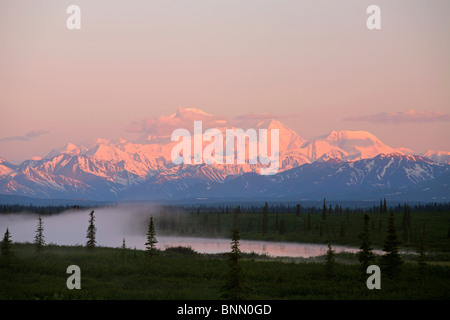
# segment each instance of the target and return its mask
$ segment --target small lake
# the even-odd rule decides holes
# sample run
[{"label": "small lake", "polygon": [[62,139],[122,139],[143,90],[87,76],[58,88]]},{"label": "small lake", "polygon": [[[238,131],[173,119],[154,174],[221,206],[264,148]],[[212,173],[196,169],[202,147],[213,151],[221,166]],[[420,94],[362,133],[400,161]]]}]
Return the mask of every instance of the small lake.
[{"label": "small lake", "polygon": [[[126,212],[119,208],[101,208],[95,210],[95,224],[97,228],[96,238],[98,246],[115,247],[121,247],[124,237],[128,248],[145,249],[146,238],[144,218],[149,215],[137,211],[132,213],[128,208]],[[84,245],[86,241],[86,233],[88,222],[89,211],[76,211],[49,216],[43,216],[45,240],[47,244],[51,243],[61,245]],[[276,257],[301,257],[305,258],[318,256],[326,254],[327,245],[317,244],[259,241],[247,240],[240,239],[240,248],[242,252],[264,254]],[[169,247],[180,246],[190,247],[194,250],[201,253],[218,253],[229,252],[231,239],[172,236],[157,236],[157,248],[164,250]],[[10,214],[8,215],[0,215],[0,230],[2,238],[8,227],[13,242],[33,242],[37,223],[37,214]],[[360,249],[341,246],[332,246],[336,253],[343,252],[355,253]]]}]

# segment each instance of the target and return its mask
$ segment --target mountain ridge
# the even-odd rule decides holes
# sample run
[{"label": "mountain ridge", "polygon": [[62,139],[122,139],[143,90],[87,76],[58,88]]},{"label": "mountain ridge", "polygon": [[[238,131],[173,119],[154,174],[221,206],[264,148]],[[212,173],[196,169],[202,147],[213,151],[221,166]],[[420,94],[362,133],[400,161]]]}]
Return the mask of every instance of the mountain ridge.
[{"label": "mountain ridge", "polygon": [[[173,146],[179,142],[167,141],[167,132],[161,129],[161,135],[154,135],[146,144],[135,143],[121,139],[114,141],[99,139],[90,144],[75,144],[70,142],[61,148],[54,149],[47,156],[24,161],[17,166],[0,157],[0,193],[31,197],[92,197],[94,200],[105,200],[126,199],[138,197],[156,199],[159,195],[161,198],[181,198],[184,192],[188,197],[210,197],[209,194],[196,194],[205,188],[222,190],[221,185],[232,185],[231,181],[241,178],[242,183],[260,183],[255,185],[254,196],[282,196],[276,188],[281,188],[286,195],[292,194],[289,188],[285,189],[279,186],[271,190],[269,187],[277,179],[294,181],[287,175],[313,168],[308,177],[314,190],[314,183],[320,185],[320,178],[339,185],[326,177],[336,176],[345,171],[352,176],[344,177],[342,190],[352,192],[347,186],[352,184],[350,177],[377,182],[377,176],[371,176],[370,170],[373,161],[384,168],[378,173],[383,178],[391,166],[399,168],[402,173],[384,181],[382,178],[378,186],[371,184],[373,190],[382,187],[389,189],[391,186],[399,187],[400,182],[407,186],[417,185],[426,181],[439,180],[441,175],[447,174],[438,168],[450,164],[450,151],[428,151],[420,157],[407,148],[393,148],[385,144],[369,131],[331,130],[328,134],[306,141],[294,131],[276,119],[254,120],[252,123],[256,129],[280,129],[280,168],[279,173],[270,177],[257,177],[261,164],[225,165],[173,165],[170,154]],[[224,125],[222,120],[214,120],[213,116],[199,109],[181,109],[168,117],[178,125],[185,117],[190,121],[195,115],[209,119],[209,122]],[[249,192],[236,185],[236,189],[246,194]],[[361,162],[367,167],[359,167]],[[391,159],[385,164],[384,159]],[[147,196],[140,189],[149,193]],[[300,181],[295,182],[300,185],[303,183]],[[218,129],[224,131],[224,127]]]}]

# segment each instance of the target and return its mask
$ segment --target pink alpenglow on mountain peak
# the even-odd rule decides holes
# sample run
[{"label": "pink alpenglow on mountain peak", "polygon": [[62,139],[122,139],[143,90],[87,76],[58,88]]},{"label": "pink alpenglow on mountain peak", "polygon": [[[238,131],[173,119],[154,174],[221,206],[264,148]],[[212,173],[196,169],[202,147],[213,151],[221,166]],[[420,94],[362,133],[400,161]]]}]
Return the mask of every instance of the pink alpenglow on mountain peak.
[{"label": "pink alpenglow on mountain peak", "polygon": [[428,150],[427,152],[423,154],[423,156],[432,160],[439,163],[443,163],[450,164],[450,152],[446,151],[432,150]]},{"label": "pink alpenglow on mountain peak", "polygon": [[[246,130],[240,129],[226,129],[225,134],[217,128],[211,128],[203,131],[202,121],[194,121],[194,127],[192,137],[189,130],[182,128],[174,130],[171,137],[171,141],[179,141],[172,149],[171,156],[172,161],[175,165],[186,164],[200,164],[205,163],[209,165],[216,164],[238,165],[251,164],[256,165],[258,160],[263,166],[260,167],[259,173],[263,175],[272,175],[278,173],[279,167],[279,129],[270,129],[270,137],[268,134],[268,129],[259,129],[257,134],[256,130],[252,128]],[[205,142],[211,142],[204,148],[203,146]]]},{"label": "pink alpenglow on mountain peak", "polygon": [[327,135],[316,138],[306,144],[301,150],[312,160],[325,160],[333,158],[338,158],[349,161],[371,158],[382,153],[386,154],[395,153],[408,154],[413,152],[411,150],[403,148],[393,148],[386,145],[375,136],[369,132],[365,131],[353,131],[344,130],[340,131],[332,131]]}]

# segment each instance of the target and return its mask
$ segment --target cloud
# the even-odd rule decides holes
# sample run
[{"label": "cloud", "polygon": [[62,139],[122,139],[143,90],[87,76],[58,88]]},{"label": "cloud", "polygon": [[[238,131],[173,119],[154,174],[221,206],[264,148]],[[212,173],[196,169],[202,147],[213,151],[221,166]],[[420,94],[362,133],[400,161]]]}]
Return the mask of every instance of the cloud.
[{"label": "cloud", "polygon": [[256,126],[257,123],[263,120],[272,119],[277,119],[294,118],[298,116],[294,114],[286,115],[280,115],[268,113],[254,114],[256,113],[245,113],[247,114],[240,115],[233,118],[234,121],[233,121],[236,127],[247,128]]},{"label": "cloud", "polygon": [[29,141],[42,135],[51,133],[49,132],[51,131],[42,130],[38,131],[31,131],[22,136],[14,136],[2,138],[1,137],[0,141]]},{"label": "cloud", "polygon": [[242,120],[263,120],[270,119],[281,118],[284,116],[281,116],[273,114],[266,113],[256,114],[252,113],[248,113],[246,114],[240,115],[235,117],[234,119],[239,121]]},{"label": "cloud", "polygon": [[228,124],[228,120],[222,117],[218,117],[207,113],[202,110],[194,108],[178,108],[176,113],[167,116],[163,115],[157,118],[146,119],[135,121],[128,126],[127,131],[131,132],[144,134],[147,136],[166,137],[171,135],[174,130],[180,128],[185,128],[189,130],[193,130],[194,121],[202,121],[203,128],[209,128],[226,126]]},{"label": "cloud", "polygon": [[266,113],[257,114],[249,113],[237,116],[230,120],[225,117],[217,116],[207,113],[202,110],[194,108],[183,108],[179,107],[175,113],[154,118],[138,120],[130,124],[126,129],[129,132],[140,134],[139,142],[150,141],[154,142],[167,141],[175,129],[184,128],[192,132],[193,130],[194,121],[202,121],[203,130],[214,128],[244,128],[242,129],[254,128],[258,122],[268,119],[278,119],[282,118],[295,117],[295,115],[278,115]]},{"label": "cloud", "polygon": [[388,123],[392,124],[405,123],[418,123],[446,121],[450,121],[450,114],[444,114],[437,110],[435,111],[421,111],[409,110],[406,112],[397,112],[387,113],[385,112],[372,115],[347,117],[342,120],[345,121],[361,121],[377,123]]}]

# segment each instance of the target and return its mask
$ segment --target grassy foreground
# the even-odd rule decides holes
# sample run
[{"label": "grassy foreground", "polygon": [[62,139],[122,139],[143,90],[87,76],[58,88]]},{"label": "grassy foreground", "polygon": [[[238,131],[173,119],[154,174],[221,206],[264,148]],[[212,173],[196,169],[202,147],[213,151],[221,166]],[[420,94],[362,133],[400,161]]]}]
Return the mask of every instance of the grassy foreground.
[{"label": "grassy foreground", "polygon": [[[13,244],[14,258],[7,263],[0,259],[0,299],[182,299],[220,299],[222,287],[227,277],[228,265],[225,255],[205,255],[181,248],[162,251],[150,261],[143,251],[128,250],[109,248],[97,248],[92,252],[88,252],[85,247],[59,246],[46,246],[42,253],[36,253],[32,244]],[[248,299],[436,299],[448,299],[450,291],[450,265],[428,264],[424,281],[419,281],[418,268],[415,263],[404,263],[400,280],[392,283],[382,277],[380,290],[370,290],[366,288],[365,279],[361,279],[355,255],[345,254],[337,257],[335,280],[326,280],[323,266],[321,259],[302,259],[289,263],[254,255],[245,255],[241,262],[245,284],[248,289]],[[81,290],[69,290],[66,286],[66,280],[70,275],[65,273],[68,265],[78,265],[81,270]]]}]

